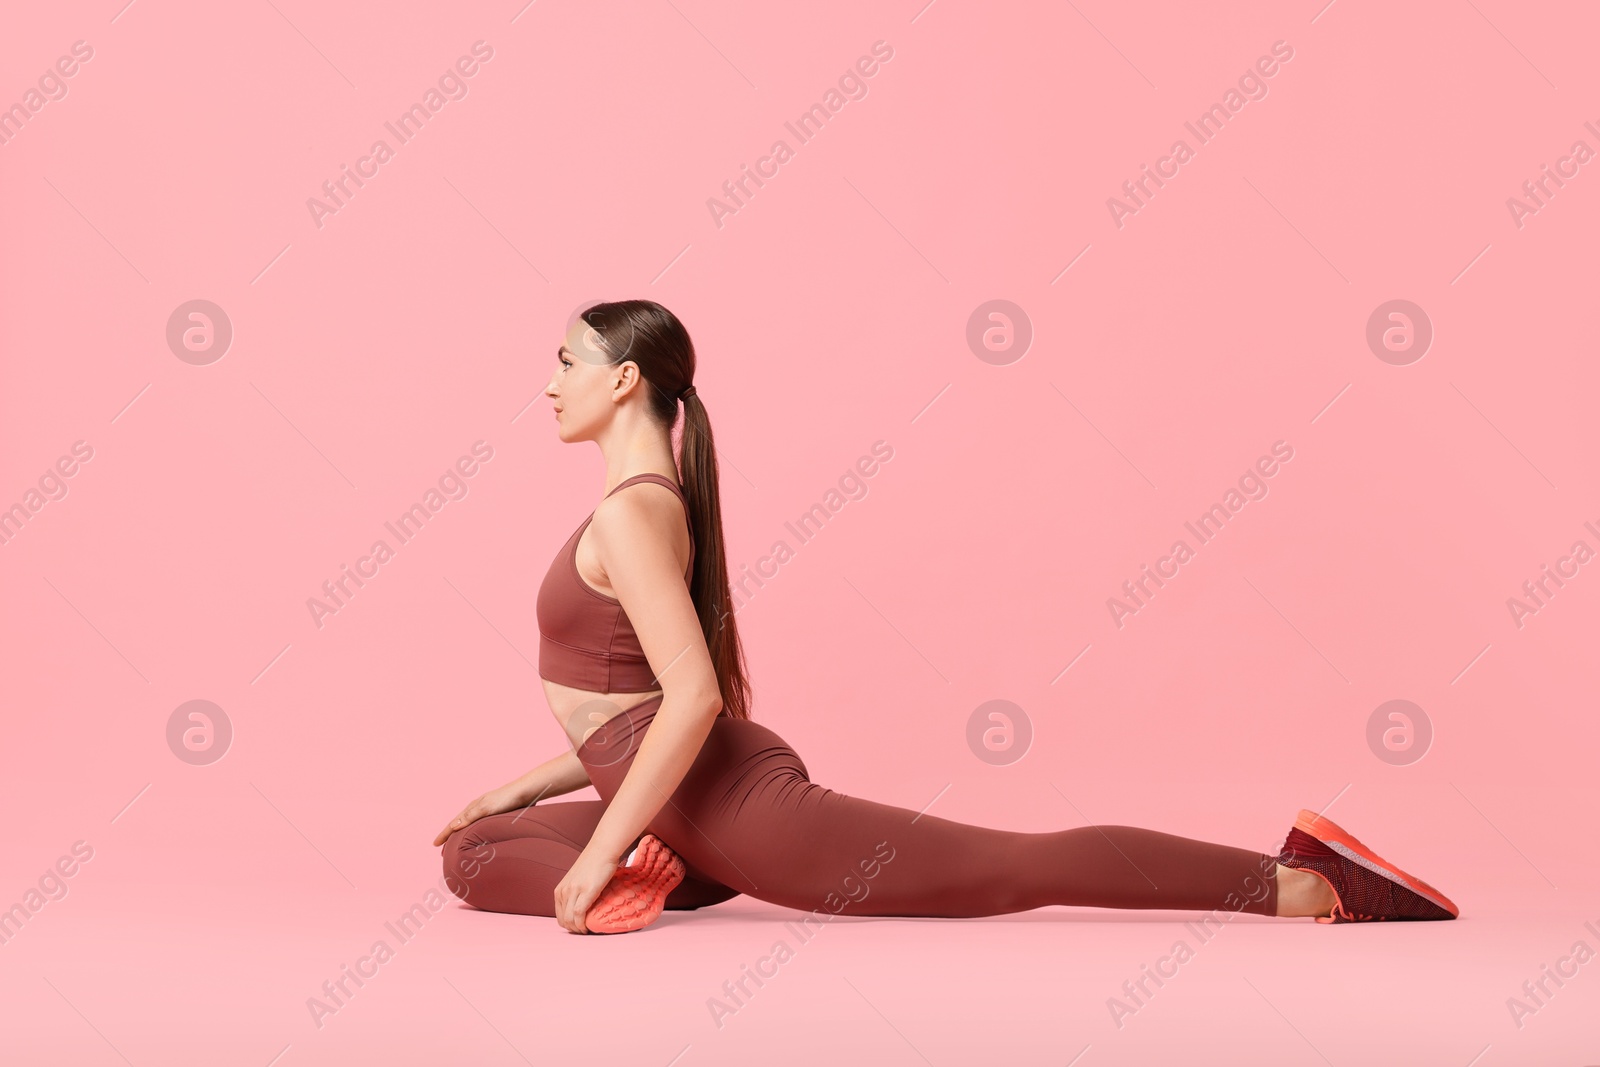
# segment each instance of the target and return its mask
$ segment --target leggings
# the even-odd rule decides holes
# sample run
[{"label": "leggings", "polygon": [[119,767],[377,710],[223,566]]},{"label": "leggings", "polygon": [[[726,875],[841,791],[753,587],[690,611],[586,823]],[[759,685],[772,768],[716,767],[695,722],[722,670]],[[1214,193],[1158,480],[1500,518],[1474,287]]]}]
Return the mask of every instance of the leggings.
[{"label": "leggings", "polygon": [[[1094,825],[1033,834],[972,825],[850,796],[811,782],[800,757],[774,731],[755,721],[719,716],[683,781],[647,828],[686,862],[687,876],[665,899],[668,910],[692,910],[744,894],[782,907],[868,916],[973,917],[1005,914],[1054,905],[1134,909],[1221,910],[1276,915],[1276,856],[1130,826]],[[620,785],[662,701],[659,695],[617,714],[592,732],[576,752],[601,800],[544,803],[477,820],[451,834],[444,847],[445,880],[462,900],[482,910],[554,916],[553,891],[579,856]]]}]

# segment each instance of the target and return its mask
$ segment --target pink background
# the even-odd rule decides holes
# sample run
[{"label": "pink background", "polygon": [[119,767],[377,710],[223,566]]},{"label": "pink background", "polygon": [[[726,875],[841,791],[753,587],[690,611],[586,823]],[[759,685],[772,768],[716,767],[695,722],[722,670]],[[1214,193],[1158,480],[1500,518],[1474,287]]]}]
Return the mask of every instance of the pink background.
[{"label": "pink background", "polygon": [[[19,7],[0,36],[0,106],[19,101],[78,39],[94,53],[1,149],[0,507],[16,503],[81,439],[94,454],[0,551],[6,681],[0,906],[16,902],[80,839],[94,854],[0,951],[4,1060],[80,1064],[591,1063],[1357,1063],[1503,1064],[1596,1062],[1600,963],[1587,965],[1519,1029],[1505,1002],[1600,925],[1594,697],[1600,566],[1590,563],[1519,629],[1506,601],[1600,523],[1592,307],[1600,181],[1592,161],[1519,229],[1505,203],[1600,122],[1588,6],[1473,4],[832,4],[776,9],[725,3],[395,5],[111,3]],[[1118,822],[1275,852],[1299,807],[1319,808],[1461,905],[1457,923],[1355,926],[1241,917],[1119,1030],[1105,1002],[1187,934],[1188,913],[1055,908],[979,921],[838,920],[719,1030],[705,1005],[799,915],[744,897],[625,938],[573,938],[549,920],[446,907],[319,1030],[305,1003],[440,879],[435,831],[468,800],[562,750],[536,679],[535,591],[549,560],[604,488],[598,450],[561,447],[542,394],[566,318],[583,300],[658,299],[690,329],[719,448],[729,558],[751,566],[880,439],[894,457],[739,613],[761,719],[792,743],[822,785],[966,821],[1026,831]],[[1120,630],[1105,605],[1279,439],[1295,452],[1230,524]],[[495,457],[320,630],[305,604],[481,438]],[[1226,127],[1119,229],[1107,205],[1279,41],[1295,51]],[[1368,316],[1394,298],[1418,303],[1434,325],[1432,348],[1406,367],[1381,361],[1365,343]],[[191,366],[166,345],[167,319],[192,298],[219,304],[235,330],[223,359]],[[205,767],[179,761],[165,737],[175,707],[213,700],[235,729],[226,757]],[[1000,698],[1021,706],[1035,735],[1023,759],[994,767],[967,747],[973,709]],[[1420,705],[1435,735],[1422,759],[1391,765],[1367,745],[1373,709],[1396,698]],[[409,144],[383,130],[479,39],[495,52]],[[894,54],[807,145],[784,129],[880,39]],[[995,366],[967,345],[969,319],[996,298],[1023,309],[1034,341]],[[305,203],[383,136],[396,154],[319,229]],[[795,156],[719,229],[705,203],[782,137]]]}]

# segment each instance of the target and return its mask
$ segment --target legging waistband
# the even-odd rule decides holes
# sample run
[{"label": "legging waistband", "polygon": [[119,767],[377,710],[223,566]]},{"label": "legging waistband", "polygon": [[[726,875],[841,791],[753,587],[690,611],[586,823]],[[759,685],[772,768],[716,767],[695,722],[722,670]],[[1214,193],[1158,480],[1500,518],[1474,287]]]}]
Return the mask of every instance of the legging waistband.
[{"label": "legging waistband", "polygon": [[653,720],[664,699],[664,693],[649,698],[612,716],[589,733],[575,751],[580,761],[586,765],[595,764],[606,766],[614,764],[634,750],[638,738]]}]

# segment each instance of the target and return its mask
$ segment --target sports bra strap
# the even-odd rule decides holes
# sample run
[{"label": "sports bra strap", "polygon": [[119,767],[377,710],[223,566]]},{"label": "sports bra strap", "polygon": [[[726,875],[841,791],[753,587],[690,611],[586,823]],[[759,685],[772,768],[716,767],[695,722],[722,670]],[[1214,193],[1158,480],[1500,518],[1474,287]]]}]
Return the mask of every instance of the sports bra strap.
[{"label": "sports bra strap", "polygon": [[[687,519],[689,507],[687,498],[682,489],[675,481],[665,476],[652,472],[633,476],[619,483],[611,492],[606,494],[607,497],[628,485],[643,480],[650,480],[670,488],[678,495]],[[691,559],[693,559],[695,548],[695,542],[694,531],[692,522],[686,522],[690,538]]]},{"label": "sports bra strap", "polygon": [[673,480],[655,472],[646,472],[623,480],[607,494],[607,498],[617,491],[629,485],[642,480],[651,480],[670,488],[682,498],[685,498],[681,487]]}]

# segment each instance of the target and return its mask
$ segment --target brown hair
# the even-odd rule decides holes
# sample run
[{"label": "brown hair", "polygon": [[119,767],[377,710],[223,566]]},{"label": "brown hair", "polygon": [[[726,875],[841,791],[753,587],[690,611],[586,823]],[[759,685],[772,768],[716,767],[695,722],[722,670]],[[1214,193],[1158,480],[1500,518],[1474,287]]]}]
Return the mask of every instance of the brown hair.
[{"label": "brown hair", "polygon": [[[718,470],[713,433],[705,407],[697,393],[682,400],[684,418],[677,459],[696,549],[689,589],[716,673],[724,713],[740,719],[750,719],[750,687],[746,676],[743,652],[734,620],[721,520]],[[671,430],[677,424],[680,393],[693,384],[696,361],[693,343],[680,320],[662,305],[646,299],[597,303],[580,313],[582,320],[596,332],[595,342],[614,364],[634,360],[649,391],[649,411]]]}]

